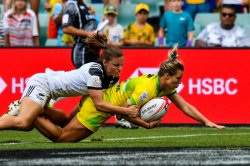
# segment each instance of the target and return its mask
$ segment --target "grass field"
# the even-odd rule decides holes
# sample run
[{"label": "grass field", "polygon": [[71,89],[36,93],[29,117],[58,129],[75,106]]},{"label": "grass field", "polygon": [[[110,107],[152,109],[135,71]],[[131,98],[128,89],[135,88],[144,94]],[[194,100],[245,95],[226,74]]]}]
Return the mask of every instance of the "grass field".
[{"label": "grass field", "polygon": [[160,126],[156,128],[148,130],[143,128],[135,129],[124,129],[112,127],[101,127],[98,131],[88,138],[78,143],[53,143],[46,138],[41,135],[35,130],[30,132],[14,131],[0,131],[0,150],[7,150],[30,149],[44,149],[67,148],[115,148],[144,147],[148,147],[191,148],[250,148],[250,127],[228,127],[222,130],[204,127],[172,127]]},{"label": "grass field", "polygon": [[221,130],[204,127],[190,126],[183,127],[165,126],[160,126],[154,129],[149,130],[141,128],[137,129],[122,129],[109,126],[100,128],[97,132],[90,137],[78,143],[53,143],[41,135],[35,130],[30,132],[12,131],[0,131],[0,165],[23,165],[27,166],[32,165],[63,165],[67,166],[72,165],[108,165],[135,165],[133,166],[171,165],[250,165],[250,127],[231,127]]}]

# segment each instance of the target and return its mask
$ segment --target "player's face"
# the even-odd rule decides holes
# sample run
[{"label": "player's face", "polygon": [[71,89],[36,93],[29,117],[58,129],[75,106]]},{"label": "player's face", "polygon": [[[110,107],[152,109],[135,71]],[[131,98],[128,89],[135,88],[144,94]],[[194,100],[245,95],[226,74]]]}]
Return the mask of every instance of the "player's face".
[{"label": "player's face", "polygon": [[108,61],[105,61],[103,62],[106,73],[109,76],[113,76],[117,77],[119,76],[123,66],[124,62],[124,58],[123,56],[118,58],[113,58],[113,59],[107,62]]},{"label": "player's face", "polygon": [[183,75],[183,71],[179,70],[177,70],[177,73],[175,75],[171,76],[170,76],[167,72],[164,76],[162,80],[163,80],[163,83],[161,83],[162,87],[161,89],[170,89],[172,90],[178,87],[179,85],[180,83],[181,85],[181,80]]}]

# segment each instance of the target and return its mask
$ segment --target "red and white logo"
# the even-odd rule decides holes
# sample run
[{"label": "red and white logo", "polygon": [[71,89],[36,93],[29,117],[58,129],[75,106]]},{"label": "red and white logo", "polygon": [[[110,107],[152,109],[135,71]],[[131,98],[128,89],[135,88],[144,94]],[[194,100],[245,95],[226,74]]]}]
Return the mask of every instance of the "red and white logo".
[{"label": "red and white logo", "polygon": [[0,94],[4,91],[7,86],[7,85],[3,79],[2,78],[1,76],[0,78]]}]

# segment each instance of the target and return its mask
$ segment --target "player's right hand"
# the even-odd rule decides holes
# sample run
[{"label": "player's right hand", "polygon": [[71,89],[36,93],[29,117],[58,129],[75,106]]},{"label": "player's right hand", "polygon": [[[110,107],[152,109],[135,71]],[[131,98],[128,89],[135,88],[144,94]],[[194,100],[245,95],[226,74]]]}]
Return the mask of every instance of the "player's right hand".
[{"label": "player's right hand", "polygon": [[126,109],[128,109],[127,114],[128,117],[133,118],[137,117],[139,114],[139,108],[137,106],[133,105],[131,106],[130,106]]},{"label": "player's right hand", "polygon": [[154,128],[158,126],[161,120],[156,120],[158,121],[147,122],[149,123],[148,128],[149,129],[150,129]]}]

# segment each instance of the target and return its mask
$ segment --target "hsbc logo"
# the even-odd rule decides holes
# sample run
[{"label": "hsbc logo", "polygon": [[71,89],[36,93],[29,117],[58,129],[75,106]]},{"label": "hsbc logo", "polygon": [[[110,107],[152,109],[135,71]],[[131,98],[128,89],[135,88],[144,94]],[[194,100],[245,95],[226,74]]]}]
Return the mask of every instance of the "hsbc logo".
[{"label": "hsbc logo", "polygon": [[2,78],[1,76],[0,79],[0,94],[6,89],[7,85],[3,79]]}]

